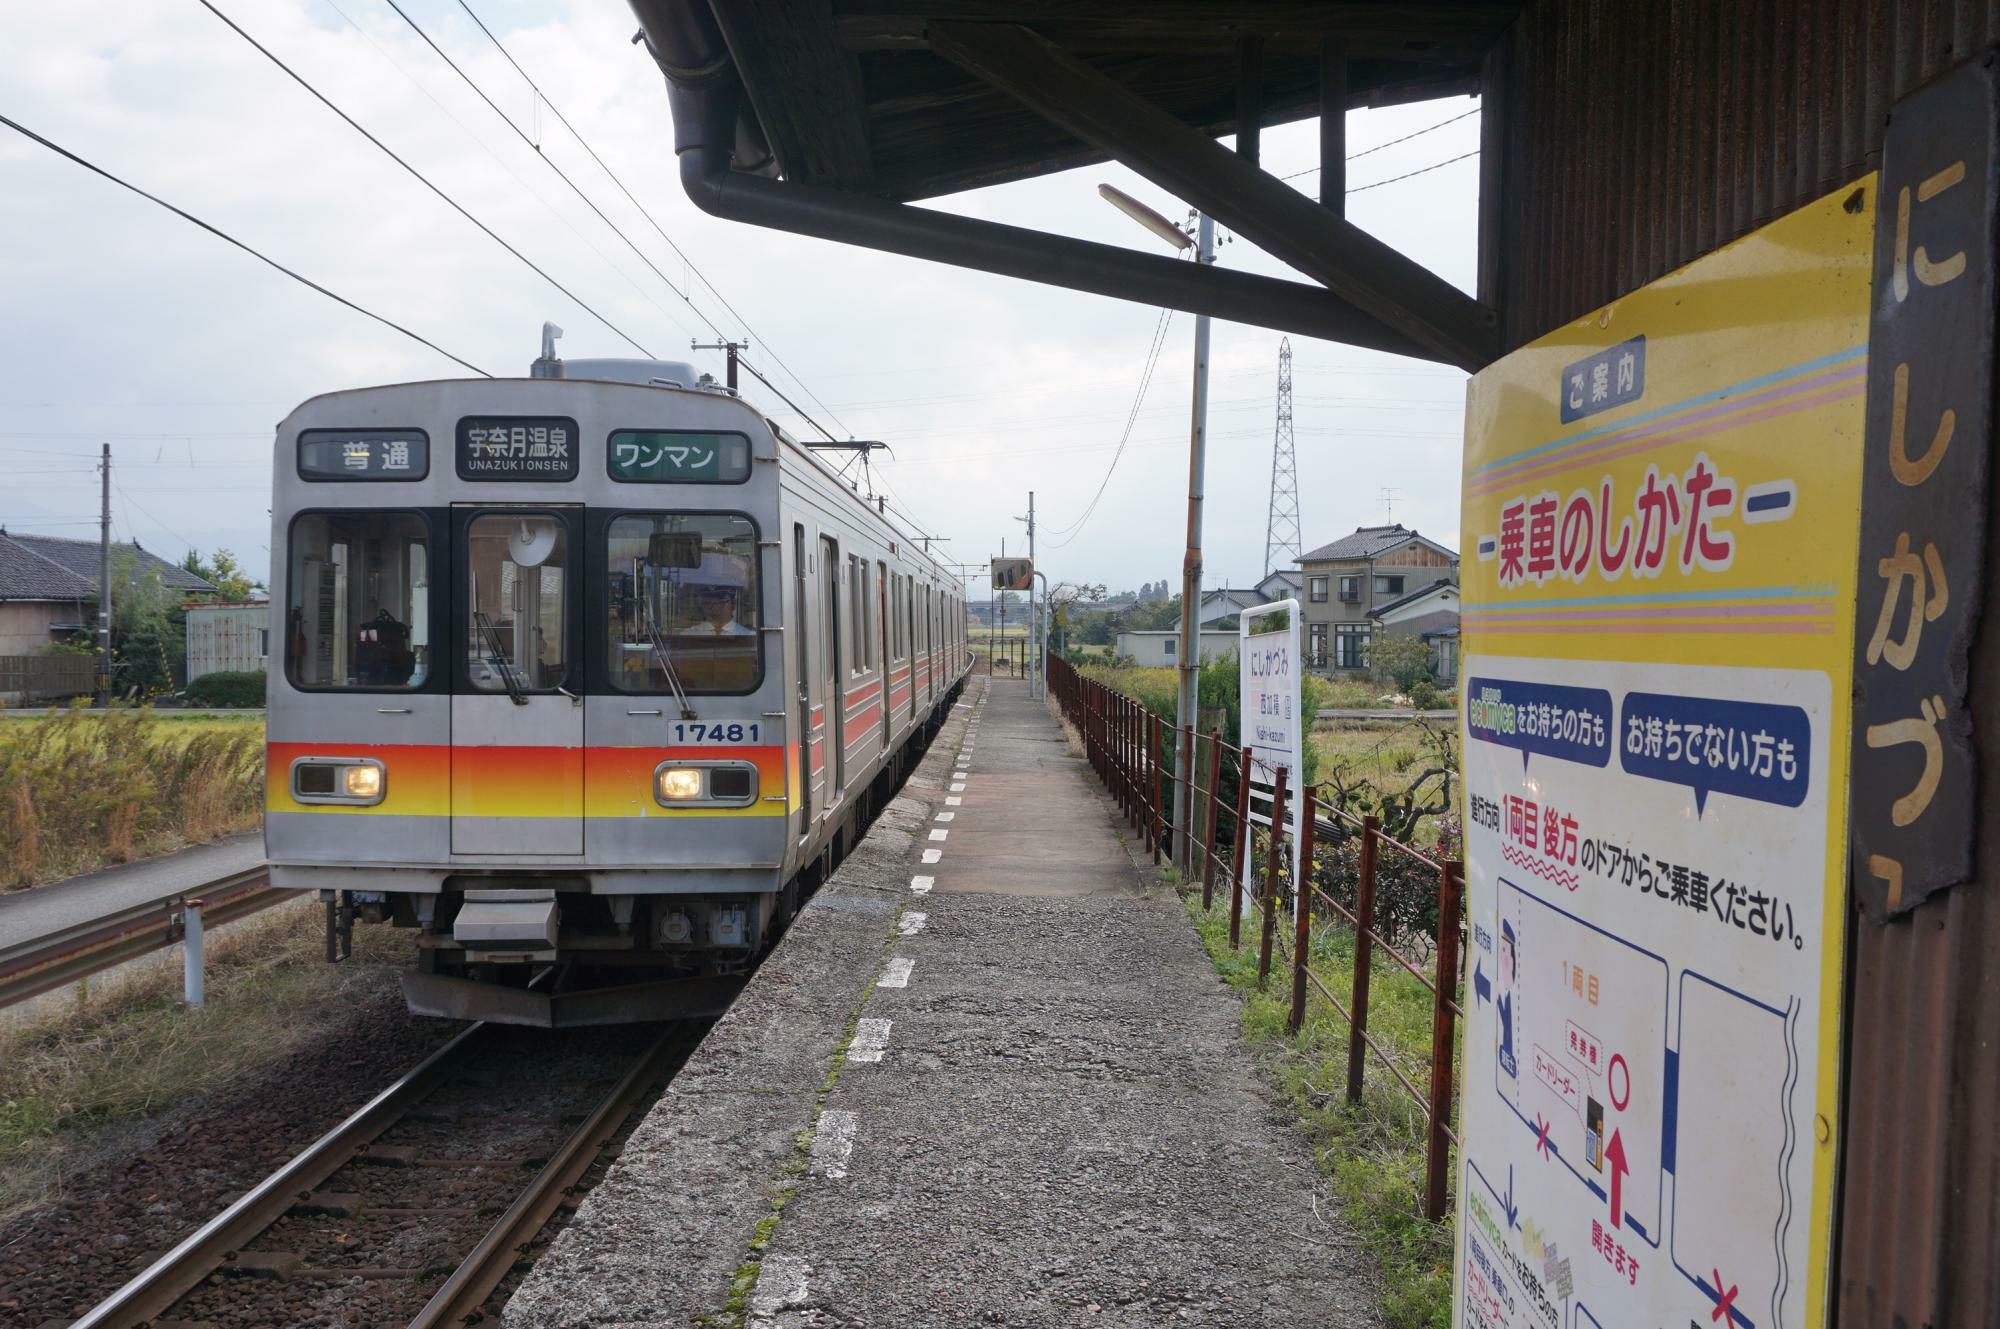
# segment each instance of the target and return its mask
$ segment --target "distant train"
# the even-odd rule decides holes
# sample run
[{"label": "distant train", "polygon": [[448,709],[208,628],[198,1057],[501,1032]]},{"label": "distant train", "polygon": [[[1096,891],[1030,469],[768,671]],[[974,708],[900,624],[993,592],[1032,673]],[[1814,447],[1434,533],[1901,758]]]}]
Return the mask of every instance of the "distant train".
[{"label": "distant train", "polygon": [[357,918],[414,929],[418,963],[403,985],[415,1012],[556,1026],[719,1010],[745,969],[847,849],[945,710],[970,666],[962,584],[821,458],[742,400],[671,361],[555,360],[547,342],[530,379],[427,381],[332,393],[307,400],[278,426],[274,485],[272,627],[266,840],[274,886],[317,889],[327,905],[329,956]]}]

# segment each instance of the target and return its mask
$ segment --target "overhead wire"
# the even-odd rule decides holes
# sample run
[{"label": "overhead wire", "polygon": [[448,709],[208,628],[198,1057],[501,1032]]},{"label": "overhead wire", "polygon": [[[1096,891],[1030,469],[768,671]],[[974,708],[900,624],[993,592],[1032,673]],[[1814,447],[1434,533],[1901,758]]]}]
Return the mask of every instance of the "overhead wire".
[{"label": "overhead wire", "polygon": [[210,0],[196,1],[385,155],[478,229],[621,339],[648,358],[656,358],[653,353],[479,219],[427,176],[391,149],[272,51],[256,40]]},{"label": "overhead wire", "polygon": [[[584,245],[591,249],[605,265],[615,272],[641,297],[682,333],[690,332],[689,327],[671,312],[602,249],[517,171],[488,143],[470,128],[427,86],[404,66],[374,35],[343,8],[340,0],[321,0],[359,35],[414,88],[419,92],[505,172]],[[662,278],[677,297],[682,295],[671,281]],[[512,129],[512,121],[500,113]],[[588,205],[589,197],[579,194]],[[473,91],[479,92],[477,85],[473,83]]]},{"label": "overhead wire", "polygon": [[[692,261],[668,235],[652,215],[540,87],[465,0],[458,0],[459,6],[526,83],[541,104],[547,106],[555,118],[686,266],[693,277],[698,278],[743,330],[744,335],[762,346],[771,359],[805,396],[809,397],[851,438],[852,433],[838,416],[791,368],[768,341],[755,331],[721,291]],[[719,339],[728,339],[707,315],[701,315]]]},{"label": "overhead wire", "polygon": [[[1343,161],[1351,162],[1430,133],[1479,113],[1481,106],[1476,106],[1466,111],[1412,132],[1345,156]],[[1294,179],[1317,172],[1323,168],[1317,165],[1279,177],[1284,180]]]},{"label": "overhead wire", "polygon": [[1049,546],[1052,550],[1062,548],[1075,539],[1094,513],[1127,447],[1155,373],[1167,330],[1172,320],[1172,309],[1163,308],[1157,321],[1152,342],[1123,434],[1097,490],[1083,512],[1075,522],[1049,533],[1061,537]]},{"label": "overhead wire", "polygon": [[5,116],[0,114],[0,123],[85,169],[159,206],[234,246],[297,282],[409,338],[482,377],[494,377],[490,373],[414,331],[304,276],[216,226],[137,186]]}]

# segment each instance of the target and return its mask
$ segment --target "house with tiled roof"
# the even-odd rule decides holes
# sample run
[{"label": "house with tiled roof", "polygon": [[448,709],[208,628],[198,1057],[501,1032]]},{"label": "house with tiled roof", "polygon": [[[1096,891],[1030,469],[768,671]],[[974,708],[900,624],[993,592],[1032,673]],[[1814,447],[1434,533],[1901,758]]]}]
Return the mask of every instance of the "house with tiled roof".
[{"label": "house with tiled roof", "polygon": [[[52,644],[80,632],[89,632],[85,606],[96,601],[101,551],[97,542],[9,532],[0,526],[0,656],[36,655]],[[113,544],[113,569],[130,569],[131,577],[158,577],[163,586],[184,596],[213,595],[217,589],[206,580],[133,544]]]},{"label": "house with tiled roof", "polygon": [[[1304,553],[1297,561],[1304,584],[1301,615],[1308,668],[1323,673],[1355,672],[1367,668],[1368,643],[1377,634],[1422,618],[1427,620],[1410,630],[1429,632],[1437,625],[1427,621],[1431,613],[1448,611],[1452,622],[1456,623],[1459,562],[1457,552],[1399,523],[1357,528],[1354,532]],[[1394,623],[1383,623],[1384,612],[1395,615]],[[1450,588],[1448,596],[1440,590],[1439,582]]]}]

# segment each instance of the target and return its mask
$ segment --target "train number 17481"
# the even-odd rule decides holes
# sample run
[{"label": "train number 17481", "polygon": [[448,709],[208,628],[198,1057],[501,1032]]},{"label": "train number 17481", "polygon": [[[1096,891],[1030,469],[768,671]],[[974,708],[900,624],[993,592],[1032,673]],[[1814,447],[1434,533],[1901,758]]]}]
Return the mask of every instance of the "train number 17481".
[{"label": "train number 17481", "polygon": [[760,742],[760,727],[758,723],[724,722],[673,722],[674,740],[678,743],[714,744],[723,743],[745,743],[754,744]]}]

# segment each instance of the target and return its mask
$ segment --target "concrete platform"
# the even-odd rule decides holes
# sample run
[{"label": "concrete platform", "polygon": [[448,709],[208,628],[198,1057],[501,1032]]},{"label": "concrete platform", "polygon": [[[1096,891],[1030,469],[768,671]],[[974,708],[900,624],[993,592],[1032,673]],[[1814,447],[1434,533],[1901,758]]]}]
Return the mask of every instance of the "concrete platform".
[{"label": "concrete platform", "polygon": [[695,1055],[506,1309],[507,1329],[724,1324],[766,1326],[1367,1325],[1376,1323],[1372,1284],[1299,1135],[1268,1093],[1237,1031],[1239,1004],[1216,977],[1179,902],[1128,857],[1105,801],[1048,710],[1019,681],[980,678],[906,788]]}]

